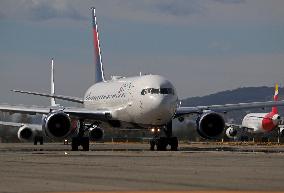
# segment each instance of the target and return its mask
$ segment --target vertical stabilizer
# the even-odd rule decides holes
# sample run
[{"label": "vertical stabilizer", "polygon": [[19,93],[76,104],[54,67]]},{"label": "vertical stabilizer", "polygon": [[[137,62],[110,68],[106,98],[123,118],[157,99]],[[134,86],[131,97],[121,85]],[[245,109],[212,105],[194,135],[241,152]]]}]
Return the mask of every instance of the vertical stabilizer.
[{"label": "vertical stabilizer", "polygon": [[[51,64],[51,95],[54,95],[55,93],[54,78],[54,60],[52,57]],[[51,98],[51,106],[56,106],[55,98]]]},{"label": "vertical stabilizer", "polygon": [[[276,82],[275,87],[275,92],[274,97],[274,101],[278,101],[278,93],[279,93],[278,89],[278,85]],[[278,114],[278,109],[275,105],[275,107],[272,107],[272,112],[276,114]]]},{"label": "vertical stabilizer", "polygon": [[98,29],[96,18],[95,8],[93,7],[90,9],[92,10],[92,14],[93,30],[93,35],[94,53],[95,71],[95,83],[103,81],[105,81],[104,77],[104,73],[102,61],[100,46],[99,38]]}]

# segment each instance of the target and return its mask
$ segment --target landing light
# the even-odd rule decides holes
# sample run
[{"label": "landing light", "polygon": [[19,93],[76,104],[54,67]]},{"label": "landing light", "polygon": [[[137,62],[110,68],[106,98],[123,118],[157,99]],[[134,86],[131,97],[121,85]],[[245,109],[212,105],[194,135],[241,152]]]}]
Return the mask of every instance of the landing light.
[{"label": "landing light", "polygon": [[152,128],[151,131],[152,133],[159,132],[160,132],[160,128]]},{"label": "landing light", "polygon": [[68,145],[69,143],[68,139],[64,139],[64,143],[63,141],[64,145]]}]

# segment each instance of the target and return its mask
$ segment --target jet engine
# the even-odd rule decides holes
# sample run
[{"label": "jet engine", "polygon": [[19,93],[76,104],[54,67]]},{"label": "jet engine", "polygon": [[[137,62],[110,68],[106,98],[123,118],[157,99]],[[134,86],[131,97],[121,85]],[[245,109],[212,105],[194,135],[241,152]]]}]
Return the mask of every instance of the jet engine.
[{"label": "jet engine", "polygon": [[205,138],[212,139],[217,137],[221,134],[222,134],[225,127],[225,122],[222,116],[219,114],[215,112],[210,111],[205,113],[204,113],[198,117],[196,121],[197,125],[197,130],[200,135],[201,136]]},{"label": "jet engine", "polygon": [[60,139],[68,137],[73,134],[76,130],[78,128],[71,127],[71,120],[69,116],[70,115],[68,115],[62,111],[57,111],[49,114],[43,118],[43,125],[42,125],[44,133],[49,137],[52,138]]},{"label": "jet engine", "polygon": [[18,139],[21,141],[32,141],[34,137],[36,134],[33,129],[28,127],[29,126],[24,125],[20,127],[17,133]]},{"label": "jet engine", "polygon": [[237,134],[237,129],[236,129],[232,127],[228,127],[226,131],[226,136],[231,139],[235,137]]},{"label": "jet engine", "polygon": [[90,140],[95,141],[101,140],[103,138],[104,134],[104,133],[103,129],[102,129],[98,127],[94,127],[96,128],[92,128],[89,132],[89,134]]}]

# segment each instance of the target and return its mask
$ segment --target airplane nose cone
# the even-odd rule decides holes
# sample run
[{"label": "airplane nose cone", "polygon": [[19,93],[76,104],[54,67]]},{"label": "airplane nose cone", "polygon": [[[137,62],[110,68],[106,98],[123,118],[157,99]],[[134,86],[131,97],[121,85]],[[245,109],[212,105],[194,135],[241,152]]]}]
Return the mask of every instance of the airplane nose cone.
[{"label": "airplane nose cone", "polygon": [[174,100],[173,97],[167,96],[151,96],[150,99],[151,101],[149,105],[149,113],[150,111],[153,119],[152,121],[156,123],[157,125],[161,124],[166,124],[172,117],[175,111],[176,103],[177,100]]}]

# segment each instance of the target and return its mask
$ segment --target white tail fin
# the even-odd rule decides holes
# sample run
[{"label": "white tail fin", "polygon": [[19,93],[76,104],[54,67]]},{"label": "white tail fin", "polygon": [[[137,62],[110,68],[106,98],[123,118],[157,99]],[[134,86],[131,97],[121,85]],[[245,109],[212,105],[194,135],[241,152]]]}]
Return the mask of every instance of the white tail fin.
[{"label": "white tail fin", "polygon": [[90,9],[92,10],[92,14],[93,30],[93,37],[94,49],[94,53],[95,71],[95,83],[105,81],[104,74],[103,66],[102,61],[100,45],[99,38],[98,28],[96,20],[95,8],[93,7]]},{"label": "white tail fin", "polygon": [[[55,90],[54,79],[54,60],[52,57],[51,64],[51,93],[49,94],[53,95],[55,94]],[[55,98],[51,98],[51,106],[57,106],[56,103]]]}]

